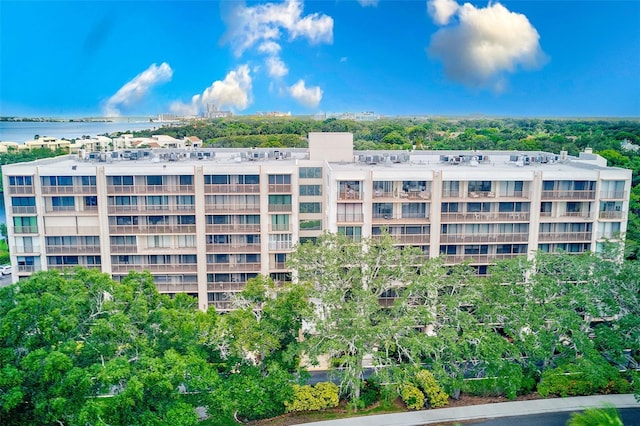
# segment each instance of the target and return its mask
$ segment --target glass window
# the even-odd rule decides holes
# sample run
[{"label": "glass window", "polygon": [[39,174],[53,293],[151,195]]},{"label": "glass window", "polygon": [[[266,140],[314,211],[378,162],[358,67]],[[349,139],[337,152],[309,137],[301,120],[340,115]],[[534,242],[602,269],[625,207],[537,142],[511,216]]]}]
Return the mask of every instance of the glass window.
[{"label": "glass window", "polygon": [[55,196],[53,197],[52,198],[52,206],[55,207],[72,207],[75,205],[74,201],[74,197],[64,196]]},{"label": "glass window", "polygon": [[291,175],[269,175],[269,184],[290,184],[291,182]]},{"label": "glass window", "polygon": [[179,184],[182,185],[192,185],[193,183],[193,176],[191,175],[180,175],[179,178]]},{"label": "glass window", "polygon": [[299,170],[299,177],[302,178],[322,178],[322,168],[316,167],[301,167]]},{"label": "glass window", "polygon": [[162,185],[163,183],[163,176],[155,176],[151,175],[153,176],[146,176],[146,179],[147,185],[154,186]]},{"label": "glass window", "polygon": [[81,178],[81,182],[83,186],[95,186],[96,184],[96,176],[82,176]]},{"label": "glass window", "polygon": [[322,195],[322,189],[321,185],[300,185],[300,195],[303,196],[317,196]]},{"label": "glass window", "polygon": [[321,203],[317,202],[301,202],[299,206],[299,212],[302,213],[321,213]]},{"label": "glass window", "polygon": [[35,197],[11,197],[11,202],[12,206],[30,207],[35,206]]},{"label": "glass window", "polygon": [[321,230],[322,228],[322,224],[321,220],[300,220],[299,226],[301,231],[302,230]]}]

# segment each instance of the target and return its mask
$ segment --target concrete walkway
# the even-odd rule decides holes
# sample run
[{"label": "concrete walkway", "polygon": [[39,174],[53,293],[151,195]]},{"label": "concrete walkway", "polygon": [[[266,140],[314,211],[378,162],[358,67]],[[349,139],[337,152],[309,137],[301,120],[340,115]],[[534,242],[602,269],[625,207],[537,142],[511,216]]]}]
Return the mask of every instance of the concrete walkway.
[{"label": "concrete walkway", "polygon": [[619,408],[639,408],[640,404],[636,402],[632,393],[622,395],[602,395],[534,400],[524,401],[518,401],[458,407],[454,408],[445,408],[399,413],[358,417],[327,421],[305,423],[305,426],[410,426],[460,421],[474,419],[484,419],[556,412],[579,411],[592,407],[599,407],[606,403],[611,404]]}]

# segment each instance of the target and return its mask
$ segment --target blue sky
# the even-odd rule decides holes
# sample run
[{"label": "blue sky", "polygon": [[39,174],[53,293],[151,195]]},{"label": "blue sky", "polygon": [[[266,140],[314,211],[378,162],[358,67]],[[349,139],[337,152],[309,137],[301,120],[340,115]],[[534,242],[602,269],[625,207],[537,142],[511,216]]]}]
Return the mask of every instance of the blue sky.
[{"label": "blue sky", "polygon": [[452,0],[359,0],[243,2],[237,1],[0,1],[0,115],[51,116],[153,115],[169,112],[193,114],[202,112],[208,103],[239,114],[274,111],[290,112],[295,115],[323,112],[370,111],[386,115],[460,115],[479,114],[506,116],[640,117],[640,1],[516,1],[463,3]]}]

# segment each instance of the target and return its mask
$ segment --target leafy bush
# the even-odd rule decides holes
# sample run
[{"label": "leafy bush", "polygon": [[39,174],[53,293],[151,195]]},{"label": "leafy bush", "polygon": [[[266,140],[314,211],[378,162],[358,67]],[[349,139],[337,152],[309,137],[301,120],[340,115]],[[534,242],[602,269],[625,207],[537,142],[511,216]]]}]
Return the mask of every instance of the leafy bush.
[{"label": "leafy bush", "polygon": [[537,389],[541,396],[556,395],[564,397],[578,395],[588,395],[600,392],[609,392],[615,389],[624,388],[620,380],[622,380],[618,371],[604,360],[602,357],[596,356],[590,358],[581,358],[573,362],[567,363],[546,371],[542,373],[542,377]]},{"label": "leafy bush", "polygon": [[572,413],[571,417],[567,423],[567,426],[623,426],[623,423],[618,411],[614,406],[610,405],[606,405],[601,408],[590,408],[581,413]]},{"label": "leafy bush", "polygon": [[411,384],[406,384],[402,386],[400,395],[403,401],[406,405],[408,409],[413,410],[419,410],[423,408],[425,400],[424,395],[417,387]]},{"label": "leafy bush", "polygon": [[375,378],[371,378],[365,382],[361,389],[360,396],[362,403],[363,407],[367,407],[372,405],[380,399],[381,391],[381,385],[379,380]]},{"label": "leafy bush", "polygon": [[448,402],[449,395],[443,390],[431,372],[427,370],[420,370],[415,376],[415,380],[418,386],[424,393],[430,407],[436,408],[446,406]]},{"label": "leafy bush", "polygon": [[321,382],[312,387],[309,385],[294,385],[294,397],[292,402],[285,401],[286,412],[298,411],[315,411],[338,406],[339,402],[339,390],[338,386],[330,382]]}]

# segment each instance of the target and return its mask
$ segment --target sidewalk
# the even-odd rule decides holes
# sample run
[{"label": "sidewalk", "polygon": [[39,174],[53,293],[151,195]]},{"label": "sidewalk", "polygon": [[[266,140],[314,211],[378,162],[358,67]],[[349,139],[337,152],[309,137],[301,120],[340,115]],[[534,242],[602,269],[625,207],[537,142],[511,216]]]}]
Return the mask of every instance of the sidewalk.
[{"label": "sidewalk", "polygon": [[546,399],[508,402],[450,408],[445,408],[399,413],[348,418],[337,420],[305,423],[304,426],[409,426],[460,421],[474,419],[483,419],[514,416],[557,412],[578,411],[591,407],[599,407],[604,403],[608,403],[620,408],[640,408],[640,404],[636,402],[632,393],[622,395],[596,395],[592,396]]}]

